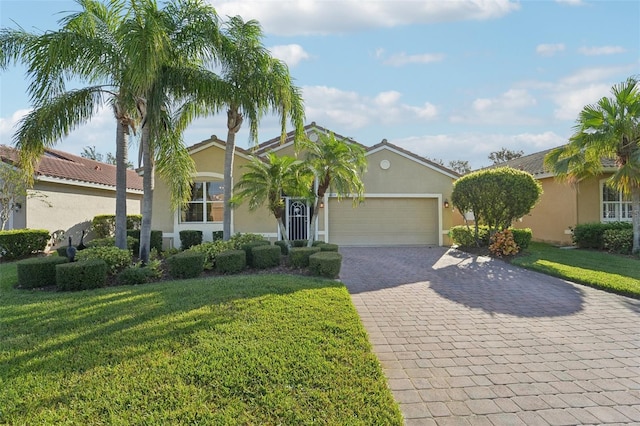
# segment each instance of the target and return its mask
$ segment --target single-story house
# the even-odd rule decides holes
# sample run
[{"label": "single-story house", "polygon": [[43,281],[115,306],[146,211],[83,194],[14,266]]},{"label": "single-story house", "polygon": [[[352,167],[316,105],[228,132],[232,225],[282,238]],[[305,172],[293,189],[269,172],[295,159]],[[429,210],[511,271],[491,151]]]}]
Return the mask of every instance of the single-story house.
[{"label": "single-story house", "polygon": [[572,244],[572,228],[578,224],[598,222],[626,221],[631,222],[631,200],[620,192],[612,189],[605,185],[606,180],[617,170],[613,160],[603,159],[603,173],[599,176],[588,178],[576,183],[559,182],[553,174],[544,169],[544,157],[551,149],[520,157],[500,164],[497,166],[508,166],[531,173],[542,185],[543,193],[538,203],[530,213],[513,225],[518,228],[532,228],[533,240],[563,245]]},{"label": "single-story house", "polygon": [[[368,169],[363,178],[366,200],[355,208],[349,198],[338,201],[335,193],[328,192],[321,204],[316,229],[309,229],[310,206],[298,199],[286,198],[286,223],[290,239],[306,239],[311,231],[317,239],[341,245],[449,245],[448,232],[453,220],[453,214],[449,204],[453,183],[459,176],[456,172],[383,140],[376,145],[365,147]],[[166,241],[176,247],[180,246],[179,231],[184,230],[201,230],[205,241],[212,240],[214,231],[222,231],[223,181],[225,142],[214,136],[188,148],[197,168],[192,200],[184,211],[172,211],[168,208],[170,196],[166,185],[158,177],[155,185],[152,229],[162,230]],[[232,211],[232,233],[258,233],[272,240],[279,239],[277,222],[265,207],[252,212],[244,203]],[[278,136],[261,144],[251,151],[237,147],[234,160],[234,182],[238,181],[252,155],[263,157],[269,152],[294,156],[294,135],[291,131],[283,144]],[[304,128],[310,140],[317,140],[317,133],[330,133],[327,129],[312,123]],[[339,135],[334,133],[337,138],[348,139]]]},{"label": "single-story house", "polygon": [[[78,242],[82,230],[88,230],[95,215],[115,214],[115,198],[116,166],[92,160],[54,149],[46,149],[37,167],[33,190],[43,197],[28,197],[22,200],[15,209],[6,229],[45,229],[51,232],[64,231],[64,236],[73,238],[74,244]],[[127,170],[127,214],[141,214],[142,179],[134,170]],[[0,161],[10,165],[16,164],[18,152],[13,148],[0,144]]]}]

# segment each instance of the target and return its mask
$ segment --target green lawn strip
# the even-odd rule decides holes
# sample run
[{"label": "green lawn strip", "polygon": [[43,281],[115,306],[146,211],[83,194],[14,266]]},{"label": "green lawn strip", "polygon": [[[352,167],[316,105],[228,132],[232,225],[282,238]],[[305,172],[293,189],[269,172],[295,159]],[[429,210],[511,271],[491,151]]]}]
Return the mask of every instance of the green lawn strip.
[{"label": "green lawn strip", "polygon": [[7,263],[0,265],[0,393],[0,423],[17,424],[328,424],[403,424],[401,416],[345,287],[334,281],[287,275],[241,276],[188,280],[69,293],[17,290],[12,288],[16,278]]},{"label": "green lawn strip", "polygon": [[541,243],[532,243],[522,256],[517,257],[512,260],[513,264],[578,283],[615,293],[640,299],[640,261],[634,258],[610,254],[603,252],[575,249],[563,249]]}]

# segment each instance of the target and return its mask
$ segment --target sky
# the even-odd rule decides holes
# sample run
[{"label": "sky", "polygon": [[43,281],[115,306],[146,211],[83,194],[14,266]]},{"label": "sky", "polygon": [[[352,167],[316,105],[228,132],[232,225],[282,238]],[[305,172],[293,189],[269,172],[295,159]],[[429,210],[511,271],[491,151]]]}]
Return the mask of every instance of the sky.
[{"label": "sky", "polygon": [[[209,0],[222,18],[238,15],[259,21],[265,33],[263,42],[273,55],[287,63],[296,85],[302,89],[307,124],[312,122],[370,147],[383,139],[429,159],[468,161],[474,169],[490,165],[489,154],[504,148],[529,154],[564,144],[571,135],[580,109],[609,94],[612,86],[640,73],[640,1],[537,0],[406,0],[239,0]],[[80,7],[73,1],[45,0],[0,0],[0,27],[21,28],[37,33],[59,28],[57,20]],[[17,122],[30,108],[24,67],[14,66],[0,73],[0,143],[11,145]],[[78,128],[55,147],[78,155],[87,146],[95,146],[100,153],[115,152],[115,123],[109,108],[103,108],[91,122]],[[196,120],[185,133],[185,145],[193,145],[213,135],[226,139],[226,113]],[[264,116],[259,127],[259,142],[279,136],[279,122],[275,116]],[[235,141],[243,148],[250,147],[246,122]],[[137,143],[134,139],[129,156],[137,160]]]}]

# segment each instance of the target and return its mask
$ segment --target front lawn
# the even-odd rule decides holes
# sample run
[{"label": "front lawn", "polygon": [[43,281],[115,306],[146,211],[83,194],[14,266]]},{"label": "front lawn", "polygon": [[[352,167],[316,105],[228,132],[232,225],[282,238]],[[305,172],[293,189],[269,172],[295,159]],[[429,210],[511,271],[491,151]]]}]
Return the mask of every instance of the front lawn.
[{"label": "front lawn", "polygon": [[640,259],[596,251],[577,249],[564,249],[541,243],[532,242],[522,255],[513,259],[511,263],[530,269],[578,283],[588,285],[600,289],[640,299]]},{"label": "front lawn", "polygon": [[135,286],[114,287],[74,293],[18,290],[13,288],[17,280],[14,263],[0,265],[0,424],[283,424],[290,425],[313,424],[402,424],[402,418],[345,287],[334,281],[289,275],[248,275],[185,280]]}]

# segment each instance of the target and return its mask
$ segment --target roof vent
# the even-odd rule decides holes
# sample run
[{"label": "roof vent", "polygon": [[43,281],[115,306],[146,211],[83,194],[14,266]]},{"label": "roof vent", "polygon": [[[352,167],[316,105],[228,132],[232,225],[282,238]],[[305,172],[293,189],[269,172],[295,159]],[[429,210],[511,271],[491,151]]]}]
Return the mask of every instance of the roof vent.
[{"label": "roof vent", "polygon": [[100,166],[98,165],[97,164],[94,168],[94,170],[102,170]]}]

